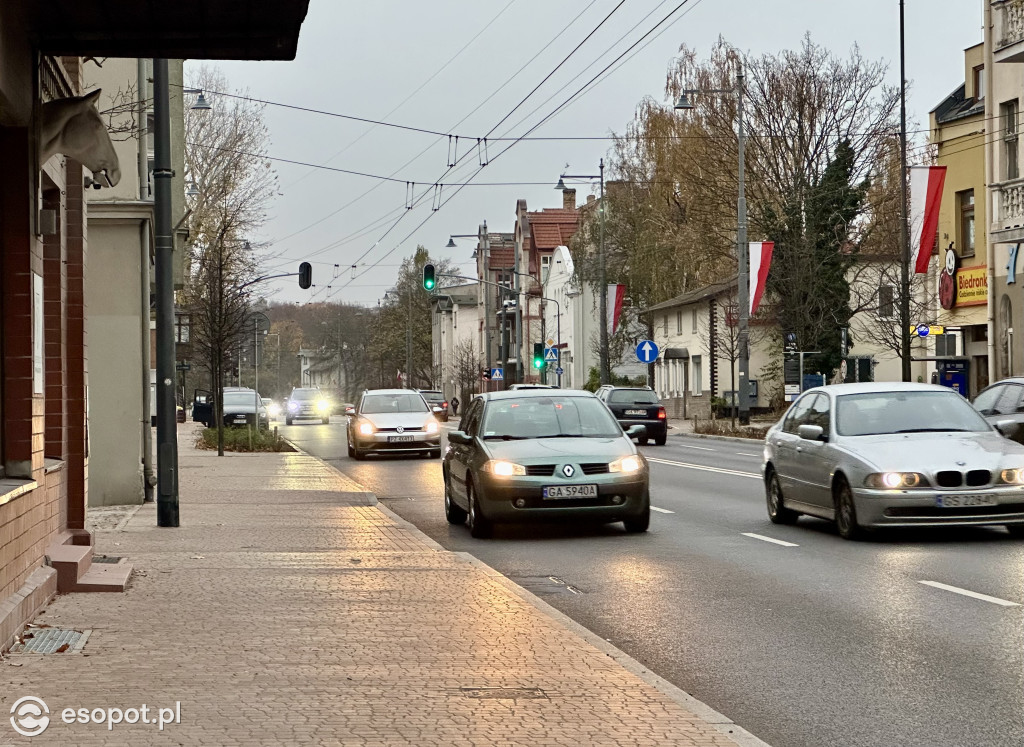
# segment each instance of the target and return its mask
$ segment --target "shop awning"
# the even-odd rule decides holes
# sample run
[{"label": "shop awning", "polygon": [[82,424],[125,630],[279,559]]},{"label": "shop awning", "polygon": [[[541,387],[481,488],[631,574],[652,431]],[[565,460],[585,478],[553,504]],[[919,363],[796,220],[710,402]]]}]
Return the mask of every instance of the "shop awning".
[{"label": "shop awning", "polygon": [[300,28],[308,9],[308,0],[103,0],[26,0],[23,5],[31,39],[43,53],[55,55],[106,57],[189,59],[290,60],[295,58]]}]

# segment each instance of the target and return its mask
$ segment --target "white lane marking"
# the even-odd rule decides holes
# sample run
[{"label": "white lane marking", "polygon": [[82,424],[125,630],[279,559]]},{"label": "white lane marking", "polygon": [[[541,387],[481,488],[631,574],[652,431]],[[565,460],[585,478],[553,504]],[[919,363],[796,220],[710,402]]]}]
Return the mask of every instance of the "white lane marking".
[{"label": "white lane marking", "polygon": [[709,451],[714,451],[716,450],[711,448],[705,447],[695,446],[683,444],[678,444],[678,446],[689,449]]},{"label": "white lane marking", "polygon": [[757,473],[752,473],[720,468],[674,461],[651,457],[647,457],[647,461],[656,463],[663,464],[702,471],[706,471],[756,479],[760,481],[761,475]]},{"label": "white lane marking", "polygon": [[1020,604],[995,597],[934,581],[922,580],[919,583],[933,587],[995,604],[1006,607],[1021,606]]},{"label": "white lane marking", "polygon": [[798,547],[798,544],[773,538],[754,533],[740,533],[744,536],[779,545],[787,547]]},{"label": "white lane marking", "polygon": [[675,512],[671,510],[666,509],[653,506],[650,506],[651,510],[662,513],[667,514],[674,514]]},{"label": "white lane marking", "polygon": [[763,455],[759,453],[739,452],[734,452],[735,454],[744,456],[755,457],[760,457]]}]

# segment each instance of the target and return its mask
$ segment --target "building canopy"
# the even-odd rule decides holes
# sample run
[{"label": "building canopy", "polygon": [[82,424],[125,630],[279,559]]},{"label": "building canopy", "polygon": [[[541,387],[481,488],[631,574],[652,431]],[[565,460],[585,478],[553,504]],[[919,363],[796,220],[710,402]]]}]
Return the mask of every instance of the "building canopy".
[{"label": "building canopy", "polygon": [[23,0],[31,40],[43,54],[106,57],[192,59],[289,60],[295,58],[300,28],[308,10],[308,0],[180,0],[152,2],[117,0]]}]

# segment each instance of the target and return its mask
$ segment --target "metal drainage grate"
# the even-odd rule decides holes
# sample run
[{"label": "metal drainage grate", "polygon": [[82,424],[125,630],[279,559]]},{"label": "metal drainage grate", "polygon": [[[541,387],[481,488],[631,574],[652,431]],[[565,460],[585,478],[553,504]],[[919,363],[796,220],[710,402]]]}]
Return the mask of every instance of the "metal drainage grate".
[{"label": "metal drainage grate", "polygon": [[119,563],[123,559],[119,556],[95,555],[92,558],[92,563],[102,563],[115,564]]},{"label": "metal drainage grate", "polygon": [[23,642],[16,643],[9,651],[13,654],[26,653],[31,654],[76,653],[82,650],[91,632],[90,630],[82,631],[68,630],[53,628],[30,628],[22,634]]},{"label": "metal drainage grate", "polygon": [[534,687],[513,687],[509,688],[493,687],[460,687],[460,693],[466,697],[478,699],[547,699],[547,695],[542,689]]}]

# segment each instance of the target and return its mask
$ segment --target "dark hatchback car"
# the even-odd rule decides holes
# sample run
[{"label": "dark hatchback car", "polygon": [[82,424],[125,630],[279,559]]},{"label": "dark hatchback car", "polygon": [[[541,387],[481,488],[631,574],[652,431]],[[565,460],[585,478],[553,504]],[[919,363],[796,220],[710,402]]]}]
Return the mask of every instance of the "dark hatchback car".
[{"label": "dark hatchback car", "polygon": [[441,391],[437,390],[428,390],[422,389],[418,392],[423,396],[434,415],[440,422],[449,422],[448,402]]},{"label": "dark hatchback car", "polygon": [[650,516],[648,463],[629,439],[642,431],[642,427],[626,434],[593,393],[576,390],[525,390],[485,393],[474,398],[462,422],[462,430],[450,432],[442,468],[446,519],[453,524],[468,523],[472,537],[488,537],[493,524],[538,521],[572,521],[623,522],[627,532],[647,532]]},{"label": "dark hatchback car", "polygon": [[[255,425],[258,410],[259,428],[267,428],[269,421],[268,411],[260,397],[251,389],[236,387],[224,387],[223,420],[225,426]],[[194,398],[192,419],[196,422],[201,422],[207,427],[213,427],[215,423],[213,408],[214,393],[204,390],[196,390]]]},{"label": "dark hatchback car", "polygon": [[620,387],[606,386],[597,391],[597,396],[605,403],[624,430],[634,425],[645,425],[646,434],[637,438],[641,445],[647,444],[649,438],[654,440],[655,444],[660,446],[666,444],[667,434],[667,414],[656,393],[648,387]]},{"label": "dark hatchback car", "polygon": [[999,381],[983,389],[976,397],[973,403],[975,407],[989,423],[994,426],[997,422],[1010,420],[1017,424],[1016,430],[1011,437],[1016,441],[1024,443],[1024,377],[1014,377]]}]

